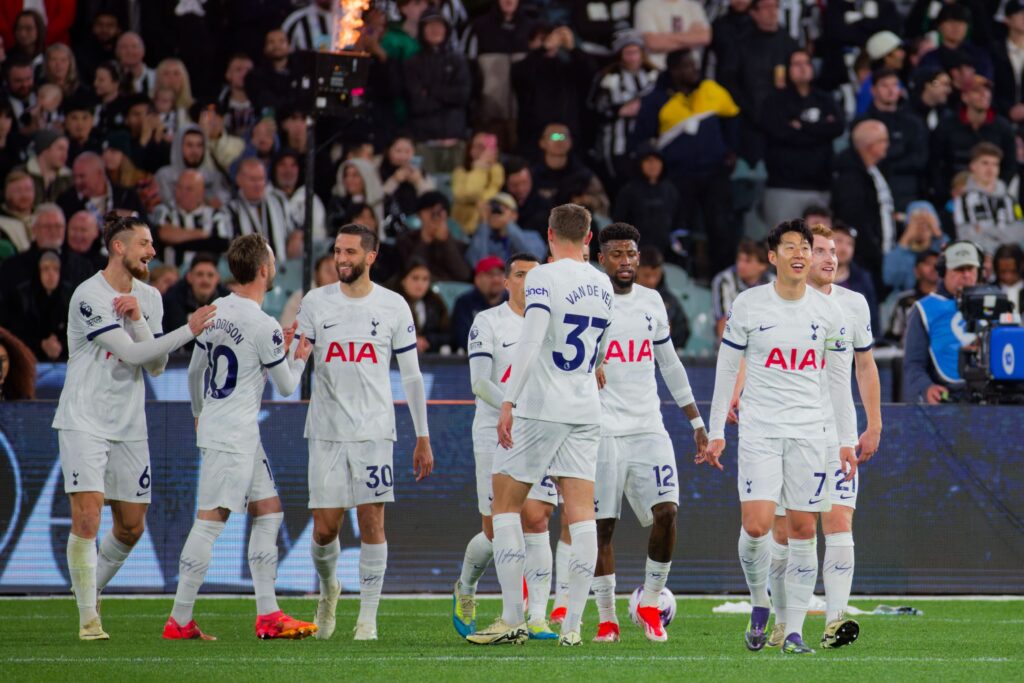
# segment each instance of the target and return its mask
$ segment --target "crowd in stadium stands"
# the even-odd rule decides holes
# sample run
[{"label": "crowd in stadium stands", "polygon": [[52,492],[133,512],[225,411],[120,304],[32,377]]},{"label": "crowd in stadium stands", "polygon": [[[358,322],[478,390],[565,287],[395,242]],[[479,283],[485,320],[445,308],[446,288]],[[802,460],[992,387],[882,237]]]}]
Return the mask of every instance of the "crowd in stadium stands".
[{"label": "crowd in stadium stands", "polygon": [[[937,288],[937,254],[951,239],[972,239],[985,253],[983,279],[1000,285],[1021,304],[1024,227],[1019,201],[1024,145],[1024,2],[1007,0],[374,0],[355,48],[371,59],[364,114],[355,120],[318,119],[313,179],[306,179],[307,115],[290,89],[296,66],[293,51],[329,46],[334,0],[13,0],[0,7],[0,180],[0,324],[4,364],[24,366],[25,347],[39,361],[67,360],[67,308],[74,288],[107,262],[99,235],[107,212],[136,212],[151,224],[157,250],[150,281],[164,294],[165,329],[181,324],[195,309],[233,287],[222,255],[235,236],[259,231],[274,248],[282,271],[265,307],[286,322],[295,317],[305,239],[314,242],[317,285],[337,281],[328,255],[335,230],[350,221],[377,229],[383,241],[373,278],[404,296],[414,311],[421,353],[460,353],[473,315],[502,301],[502,259],[523,249],[545,257],[547,213],[552,206],[572,200],[589,208],[597,226],[628,221],[642,233],[642,281],[659,290],[671,309],[674,344],[692,353],[712,352],[735,294],[772,278],[761,237],[777,221],[802,216],[835,228],[840,282],[868,297],[878,342],[899,346],[913,302]],[[307,181],[315,191],[311,234],[304,229]]]}]

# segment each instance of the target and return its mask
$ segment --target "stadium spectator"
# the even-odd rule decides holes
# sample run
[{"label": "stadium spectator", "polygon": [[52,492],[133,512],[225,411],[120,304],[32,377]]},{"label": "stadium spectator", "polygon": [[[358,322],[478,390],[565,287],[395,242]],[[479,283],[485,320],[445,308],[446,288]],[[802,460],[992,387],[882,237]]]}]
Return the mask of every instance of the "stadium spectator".
[{"label": "stadium spectator", "polygon": [[634,9],[634,27],[642,36],[650,58],[655,67],[661,70],[665,70],[667,55],[678,50],[692,50],[710,45],[712,37],[711,26],[702,4],[691,0],[639,0]]},{"label": "stadium spectator", "polygon": [[[225,109],[219,101],[211,99],[206,99],[195,103],[190,110],[189,116],[199,127],[206,138],[207,153],[211,162],[218,170],[230,168],[243,153],[245,149],[245,142],[243,138],[232,134],[227,130],[225,122]],[[305,127],[303,123],[303,132]]]},{"label": "stadium spectator", "polygon": [[949,101],[953,89],[951,76],[945,71],[937,68],[926,68],[917,70],[914,75],[914,86],[909,97],[910,110],[923,122],[929,133],[935,130],[943,119],[950,114]]},{"label": "stadium spectator", "polygon": [[448,312],[443,299],[431,289],[431,273],[425,262],[414,258],[395,276],[390,287],[404,298],[411,309],[416,330],[417,346],[418,353],[442,353],[448,351],[450,338],[450,324]]},{"label": "stadium spectator", "polygon": [[662,251],[653,245],[642,245],[639,250],[639,264],[637,269],[636,282],[642,286],[655,290],[660,294],[665,305],[668,317],[673,346],[677,349],[684,348],[690,336],[690,327],[688,318],[677,296],[669,290],[664,277],[664,257]]},{"label": "stadium spectator", "polygon": [[675,185],[666,177],[663,157],[657,147],[648,143],[642,143],[636,151],[634,165],[636,169],[632,174],[632,179],[627,182],[618,194],[612,206],[612,220],[636,226],[640,230],[644,244],[657,247],[668,257],[672,258],[676,255],[672,248],[672,233],[686,225],[683,202]]},{"label": "stadium spectator", "polygon": [[28,138],[35,132],[38,120],[33,114],[38,111],[33,71],[31,60],[10,56],[4,64],[6,70],[5,95],[13,114],[14,130]]},{"label": "stadium spectator", "polygon": [[586,195],[593,212],[603,215],[608,215],[609,201],[598,176],[572,153],[573,147],[573,139],[569,127],[560,123],[551,123],[545,127],[538,145],[543,154],[541,161],[533,166],[530,171],[533,186],[540,197],[553,206],[569,202],[577,195],[582,194]]},{"label": "stadium spectator", "polygon": [[125,99],[125,110],[124,127],[128,130],[131,141],[131,152],[130,157],[135,166],[153,175],[161,168],[169,164],[171,146],[165,135],[165,130],[162,121],[153,108],[152,103],[146,95],[133,95]]},{"label": "stadium spectator", "polygon": [[267,183],[267,174],[263,163],[259,159],[251,157],[241,160],[235,180],[238,187],[238,195],[227,204],[226,211],[231,229],[232,237],[257,233],[265,236],[279,262],[298,255],[288,253],[289,236],[295,228],[287,198]]},{"label": "stadium spectator", "polygon": [[98,65],[102,63],[115,61],[116,42],[122,31],[118,15],[109,7],[101,5],[90,20],[85,17],[89,24],[88,35],[78,41],[73,45],[75,54],[84,80],[90,82],[96,72]]},{"label": "stadium spectator", "polygon": [[745,238],[739,244],[734,265],[716,274],[711,283],[712,307],[716,324],[716,338],[720,341],[734,300],[738,294],[752,287],[766,284],[774,280],[774,276],[769,270],[767,251],[764,245]]},{"label": "stadium spectator", "polygon": [[1024,251],[1019,244],[1004,244],[997,249],[993,257],[996,284],[1006,293],[1018,313],[1022,311],[1024,284]]},{"label": "stadium spectator", "polygon": [[421,225],[419,229],[405,232],[399,236],[396,247],[401,269],[407,268],[412,259],[416,258],[426,263],[432,275],[436,280],[459,281],[468,281],[473,271],[463,256],[466,246],[451,235],[448,223],[449,201],[444,195],[436,191],[430,191],[421,196],[417,203],[417,213]]},{"label": "stadium spectator", "polygon": [[[34,68],[42,64],[44,48],[47,43],[46,26],[46,20],[44,16],[34,9],[25,8],[14,17],[12,39],[8,57],[28,60]],[[9,32],[5,26],[4,33]]]},{"label": "stadium spectator", "polygon": [[[271,170],[271,180],[274,188],[287,199],[293,222],[296,227],[305,225],[306,189],[303,183],[303,160],[297,151],[285,148],[275,156]],[[317,195],[313,193],[313,233],[315,241],[326,239],[326,213],[323,203]],[[297,230],[292,235],[301,242],[303,231]]]},{"label": "stadium spectator", "polygon": [[117,186],[110,182],[106,174],[104,161],[100,156],[90,152],[79,155],[72,167],[72,186],[59,197],[57,202],[66,215],[71,215],[83,209],[91,212],[100,220],[109,212],[119,208],[129,211],[143,212],[143,207],[134,189]]},{"label": "stadium spectator", "polygon": [[919,254],[933,251],[938,254],[948,241],[948,237],[942,232],[937,212],[931,204],[925,201],[916,201],[909,204],[906,210],[906,225],[897,243],[883,258],[883,282],[886,287],[898,292],[912,289],[918,279],[915,270]]},{"label": "stadium spectator", "polygon": [[49,46],[44,53],[43,74],[43,82],[57,85],[66,99],[87,94],[88,88],[82,83],[74,53],[66,44],[58,43]]},{"label": "stadium spectator", "polygon": [[808,226],[821,225],[831,228],[833,223],[833,213],[828,207],[813,205],[808,207],[803,211],[802,218]]},{"label": "stadium spectator", "polygon": [[108,131],[124,126],[127,112],[127,98],[123,97],[122,88],[123,75],[118,64],[113,61],[101,62],[95,70],[95,74],[92,85],[98,102],[95,112],[95,122],[97,137],[103,138]]},{"label": "stadium spectator", "polygon": [[159,191],[161,201],[166,203],[172,200],[178,179],[183,171],[187,169],[197,170],[203,175],[206,195],[206,202],[215,208],[223,207],[231,198],[230,188],[222,173],[218,170],[208,153],[208,143],[202,130],[197,124],[187,124],[180,129],[175,136],[170,151],[170,164],[160,169],[155,176]]},{"label": "stadium spectator", "polygon": [[520,157],[511,157],[505,162],[506,176],[505,190],[516,200],[520,226],[526,229],[535,231],[542,234],[546,240],[546,233],[549,213],[552,205],[538,193],[533,183],[532,173],[528,163]]},{"label": "stadium spectator", "polygon": [[764,139],[761,123],[764,104],[771,93],[786,88],[786,75],[791,53],[800,46],[782,27],[779,20],[779,0],[753,0],[748,11],[753,23],[739,37],[743,49],[722,56],[723,60],[717,67],[717,80],[729,91],[739,108],[740,122],[738,155],[753,166],[763,159]]},{"label": "stadium spectator", "polygon": [[615,192],[624,185],[633,174],[634,163],[629,148],[642,97],[652,90],[657,79],[658,71],[645,56],[643,36],[635,31],[616,32],[612,48],[616,61],[599,71],[595,77],[587,103],[600,119],[600,128],[594,155],[599,162],[598,173],[610,193]]},{"label": "stadium spectator", "polygon": [[116,42],[115,55],[125,79],[127,92],[133,94],[140,94],[149,97],[154,93],[156,82],[156,72],[145,63],[145,45],[141,37],[136,33],[129,31],[120,35]]},{"label": "stadium spectator", "polygon": [[712,21],[712,41],[705,61],[706,71],[706,76],[713,79],[718,76],[717,69],[718,65],[735,53],[740,47],[740,35],[749,30],[752,23],[749,13],[752,0],[728,0],[727,5],[722,13]]},{"label": "stadium spectator", "polygon": [[[851,135],[851,147],[838,156],[832,181],[831,206],[836,217],[855,228],[858,240],[857,263],[869,273],[875,274],[880,287],[883,255],[895,244],[896,234],[894,214],[895,206],[890,188],[878,166],[886,156],[889,144],[889,137],[885,124],[869,118],[856,124]],[[837,273],[837,284],[840,279]]]},{"label": "stadium spectator", "polygon": [[71,172],[67,167],[68,149],[69,145],[66,137],[52,130],[39,130],[33,137],[32,152],[24,169],[31,177],[35,186],[35,204],[54,201],[72,185]]},{"label": "stadium spectator", "polygon": [[465,256],[467,261],[475,267],[480,261],[489,256],[496,256],[504,261],[514,254],[523,252],[535,255],[539,260],[543,260],[547,253],[546,245],[537,232],[524,230],[517,223],[518,214],[515,199],[506,193],[502,192],[493,196],[484,206],[480,225],[474,232]]},{"label": "stadium spectator", "polygon": [[423,158],[423,170],[429,173],[449,173],[456,167],[464,153],[467,118],[466,110],[471,92],[468,63],[465,57],[452,49],[450,39],[451,25],[441,12],[429,7],[421,15],[419,23],[420,50],[402,64],[406,96],[411,117],[409,122],[417,142],[417,150]]},{"label": "stadium spectator", "polygon": [[0,95],[0,172],[5,176],[9,171],[25,162],[27,158],[27,140],[18,132],[18,128],[14,120],[14,115],[10,103]]},{"label": "stadium spectator", "polygon": [[938,251],[927,250],[914,254],[914,265],[913,272],[914,280],[912,288],[902,291],[898,291],[885,331],[885,340],[895,345],[902,346],[906,332],[908,317],[916,302],[925,296],[934,292],[938,284],[939,278],[936,269],[936,264],[940,255]]},{"label": "stadium spectator", "polygon": [[[164,329],[175,329],[188,323],[191,316],[197,309],[210,303],[220,297],[229,295],[230,291],[220,283],[220,277],[218,269],[218,257],[211,254],[195,254],[184,278],[171,286],[163,296],[164,317],[163,322]],[[193,342],[191,342],[174,353],[180,355],[191,355]]]},{"label": "stadium spectator", "polygon": [[90,94],[85,93],[70,97],[64,101],[64,108],[65,118],[64,125],[69,144],[68,157],[68,162],[72,163],[82,152],[88,151],[98,153],[102,150],[101,141],[96,131],[95,100]]},{"label": "stadium spectator", "polygon": [[970,240],[979,246],[988,257],[1002,244],[1018,243],[1024,240],[1024,222],[1021,218],[1019,205],[1009,192],[1006,185],[999,177],[999,169],[1003,154],[1000,148],[988,142],[981,142],[971,149],[970,173],[964,193],[954,200],[953,215],[957,238],[961,240]]},{"label": "stadium spectator", "polygon": [[538,24],[533,31],[536,41],[531,37],[532,47],[525,58],[512,65],[511,78],[517,101],[517,151],[536,159],[535,144],[543,135],[550,124],[564,124],[570,131],[582,131],[586,100],[595,69],[590,57],[577,47],[570,27],[562,26],[553,29]]},{"label": "stadium spectator", "polygon": [[169,265],[160,265],[150,269],[150,280],[149,284],[156,288],[162,297],[174,284],[180,280],[180,273],[177,267]]},{"label": "stadium spectator", "polygon": [[9,331],[0,326],[0,401],[35,400],[35,393],[36,361],[30,349]]},{"label": "stadium spectator", "polygon": [[61,262],[60,272],[62,280],[66,281],[72,285],[72,289],[89,277],[95,272],[90,263],[79,255],[65,247],[66,228],[64,214],[60,207],[54,204],[44,203],[35,208],[32,218],[32,242],[27,250],[11,257],[0,263],[0,301],[9,301],[19,283],[27,282],[38,276],[39,261],[43,251],[54,251],[59,254]]},{"label": "stadium spectator", "polygon": [[279,141],[275,119],[268,115],[258,120],[251,130],[248,138],[245,142],[243,151],[232,163],[229,168],[229,173],[233,176],[237,175],[241,162],[246,159],[253,158],[261,162],[268,177],[270,173],[270,165],[274,155],[279,150]]},{"label": "stadium spectator", "polygon": [[63,362],[68,360],[67,327],[67,318],[74,287],[61,278],[61,258],[54,250],[41,250],[35,270],[29,279],[18,283],[9,297],[5,295],[5,312],[2,324],[26,344],[38,360],[44,362]]},{"label": "stadium spectator", "polygon": [[[736,128],[739,109],[728,92],[716,82],[701,78],[698,65],[689,49],[671,53],[667,58],[668,70],[659,79],[655,89],[642,99],[635,132],[636,140],[655,142],[662,153],[667,176],[675,181],[685,212],[685,223],[692,230],[702,225],[709,245],[711,273],[724,268],[731,263],[739,237],[737,225],[730,217],[731,195],[730,174],[735,165],[737,138]],[[637,225],[642,235],[645,227]]]},{"label": "stadium spectator", "polygon": [[[281,27],[287,36],[292,51],[299,50],[312,50],[331,49],[331,34],[334,21],[332,14],[332,0],[312,0],[314,1],[288,15]],[[346,48],[352,46],[340,46]]]},{"label": "stadium spectator", "polygon": [[244,77],[244,86],[258,115],[262,115],[268,109],[275,111],[288,105],[292,97],[291,85],[293,65],[290,56],[291,49],[286,33],[278,28],[266,33],[263,46],[263,60],[259,65],[251,69]]},{"label": "stadium spectator", "polygon": [[66,238],[67,247],[89,261],[96,271],[103,269],[108,261],[108,257],[102,243],[99,224],[94,214],[84,210],[73,214],[67,223]]},{"label": "stadium spectator", "polygon": [[504,287],[504,262],[496,256],[488,256],[478,262],[474,270],[473,288],[456,299],[451,315],[451,330],[450,345],[453,352],[465,351],[468,340],[468,335],[477,314],[482,311],[498,305],[505,299],[506,293]]},{"label": "stadium spectator", "polygon": [[919,66],[924,67],[940,66],[947,67],[954,52],[961,51],[968,55],[976,72],[988,80],[993,79],[993,68],[992,59],[986,46],[975,44],[968,38],[971,28],[987,26],[989,19],[983,15],[972,18],[972,12],[966,5],[952,2],[944,4],[935,20],[937,29],[941,39],[939,47],[922,58]]},{"label": "stadium spectator", "polygon": [[992,48],[994,68],[994,88],[993,97],[996,110],[1014,125],[1020,125],[1024,120],[1024,4],[1019,0],[1010,0],[1003,5],[1004,22],[1006,30],[1006,39],[994,41]]},{"label": "stadium spectator", "polygon": [[452,172],[452,218],[458,225],[464,235],[471,236],[476,229],[481,219],[479,207],[500,191],[505,181],[505,171],[498,158],[499,154],[497,136],[491,133],[478,132],[472,138],[461,164]]},{"label": "stadium spectator", "polygon": [[387,209],[384,213],[389,216],[401,216],[415,213],[416,200],[418,196],[436,188],[430,174],[423,173],[421,166],[422,160],[416,157],[413,139],[407,135],[399,134],[391,142],[381,160],[379,168],[379,178],[382,183],[382,191],[386,197]]},{"label": "stadium spectator", "polygon": [[977,284],[982,263],[980,251],[969,242],[953,242],[944,251],[938,289],[917,302],[908,317],[904,348],[902,379],[904,401],[934,403],[960,400],[963,392],[963,384],[958,367],[960,348],[973,341],[973,337],[962,334],[953,319],[958,315],[956,298],[964,288]]},{"label": "stadium spectator", "polygon": [[176,185],[172,202],[160,204],[152,213],[152,221],[156,227],[155,235],[160,249],[158,253],[163,263],[178,266],[186,264],[197,251],[218,255],[226,251],[232,234],[232,227],[225,212],[215,209],[205,202],[205,183],[202,174],[193,168],[182,172]]},{"label": "stadium spectator", "polygon": [[[897,72],[886,67],[874,72],[871,90],[871,101],[862,120],[871,119],[882,122],[887,127],[889,142],[886,156],[878,166],[891,190],[895,206],[904,206],[922,196],[922,178],[928,167],[928,131],[921,121],[911,112],[909,107],[901,104],[901,86]],[[853,122],[854,128],[859,121]]]},{"label": "stadium spectator", "polygon": [[133,189],[144,209],[150,210],[159,204],[160,199],[158,190],[152,174],[137,168],[130,158],[131,144],[127,131],[116,130],[109,133],[101,145],[102,157],[107,176],[114,188]]},{"label": "stadium spectator", "polygon": [[0,209],[0,236],[12,246],[16,252],[24,252],[29,248],[31,241],[31,224],[35,193],[35,185],[31,178],[25,171],[15,170],[6,175],[4,186],[4,202]]},{"label": "stadium spectator", "polygon": [[943,120],[932,134],[929,158],[932,185],[937,198],[944,202],[954,175],[969,166],[971,149],[980,142],[990,142],[1000,148],[1003,153],[999,176],[1006,184],[1011,181],[1017,170],[1016,144],[1013,130],[1009,122],[992,109],[990,82],[980,77],[975,77],[969,89],[963,92],[963,105],[956,116],[950,116]]},{"label": "stadium spectator", "polygon": [[[334,261],[333,253],[329,252],[319,257],[315,262],[313,276],[313,287],[321,287],[339,282],[339,278]],[[291,294],[282,311],[279,321],[283,329],[288,329],[297,318],[302,298],[305,293],[301,288]]]},{"label": "stadium spectator", "polygon": [[869,307],[872,329],[877,331],[881,329],[878,323],[878,295],[871,271],[868,271],[855,261],[855,257],[857,250],[858,231],[840,220],[836,220],[832,226],[838,264],[835,275],[834,284],[858,292],[864,296]]},{"label": "stadium spectator", "polygon": [[155,72],[156,76],[153,98],[155,108],[163,123],[167,135],[173,136],[190,121],[189,110],[194,102],[189,74],[183,62],[175,58],[166,58],[158,64]]},{"label": "stadium spectator", "polygon": [[378,223],[384,220],[385,196],[378,172],[371,162],[364,159],[352,158],[342,162],[338,169],[336,183],[332,191],[333,195],[329,209],[331,225],[340,224],[337,218],[352,214],[352,209],[356,204],[370,206]]},{"label": "stadium spectator", "polygon": [[765,134],[765,160],[768,176],[763,200],[765,222],[771,226],[800,214],[810,205],[828,204],[833,155],[833,141],[844,132],[844,121],[842,113],[829,93],[813,87],[814,69],[809,52],[801,49],[793,51],[789,57],[786,88],[772,92],[765,103],[760,124]]},{"label": "stadium spectator", "polygon": [[870,60],[871,73],[861,84],[857,93],[856,112],[859,117],[865,115],[873,99],[873,89],[875,85],[875,73],[884,69],[894,71],[899,81],[898,89],[901,94],[905,89],[906,54],[901,39],[891,31],[885,30],[872,35],[865,44],[864,51]]},{"label": "stadium spectator", "polygon": [[254,66],[253,61],[247,54],[236,54],[229,59],[226,69],[224,78],[225,82],[218,96],[218,102],[224,114],[224,125],[229,134],[243,139],[247,138],[257,119],[257,112],[248,92],[245,86],[247,76]]}]

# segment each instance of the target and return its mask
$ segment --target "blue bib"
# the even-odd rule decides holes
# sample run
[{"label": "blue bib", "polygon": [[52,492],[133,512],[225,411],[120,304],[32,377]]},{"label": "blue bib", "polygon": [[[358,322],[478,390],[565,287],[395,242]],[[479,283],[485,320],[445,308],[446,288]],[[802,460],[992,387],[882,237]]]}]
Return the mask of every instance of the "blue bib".
[{"label": "blue bib", "polygon": [[974,335],[966,332],[963,317],[957,310],[956,301],[936,294],[930,294],[916,303],[922,316],[922,320],[929,334],[929,351],[931,359],[939,375],[946,383],[957,384],[962,382],[958,367],[959,349],[969,343]]}]

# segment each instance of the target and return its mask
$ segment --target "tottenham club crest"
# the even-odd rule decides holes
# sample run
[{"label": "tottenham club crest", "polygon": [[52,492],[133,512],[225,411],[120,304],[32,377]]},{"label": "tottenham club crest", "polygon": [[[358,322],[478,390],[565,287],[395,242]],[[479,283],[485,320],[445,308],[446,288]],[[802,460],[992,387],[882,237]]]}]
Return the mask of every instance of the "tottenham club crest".
[{"label": "tottenham club crest", "polygon": [[377,328],[380,323],[376,318],[371,318],[371,324],[373,328],[371,332],[371,336],[376,336],[377,334]]},{"label": "tottenham club crest", "polygon": [[283,344],[283,339],[282,334],[280,330],[275,330],[272,336],[272,340],[274,344],[279,346]]},{"label": "tottenham club crest", "polygon": [[811,340],[817,340],[817,333],[820,326],[813,322],[810,325],[812,333]]},{"label": "tottenham club crest", "polygon": [[93,311],[91,307],[88,303],[83,301],[80,304],[79,310],[84,317],[87,318],[92,317]]}]

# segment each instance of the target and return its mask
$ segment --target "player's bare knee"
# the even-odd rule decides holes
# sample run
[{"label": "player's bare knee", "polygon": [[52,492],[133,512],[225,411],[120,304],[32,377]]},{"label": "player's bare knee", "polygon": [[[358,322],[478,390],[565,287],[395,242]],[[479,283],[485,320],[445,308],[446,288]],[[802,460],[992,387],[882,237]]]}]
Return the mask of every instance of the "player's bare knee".
[{"label": "player's bare knee", "polygon": [[132,547],[138,542],[144,532],[145,528],[144,518],[128,525],[120,524],[115,524],[112,530],[113,535],[119,542]]},{"label": "player's bare knee", "polygon": [[667,530],[674,528],[677,517],[677,505],[673,503],[663,503],[656,506],[652,509],[653,521],[654,529]]},{"label": "player's bare knee", "polygon": [[319,545],[324,546],[330,544],[338,537],[340,530],[340,519],[333,521],[315,515],[314,519],[313,540]]},{"label": "player's bare knee", "polygon": [[487,539],[490,541],[493,541],[493,518],[490,516],[482,516],[482,531]]},{"label": "player's bare knee", "polygon": [[838,533],[851,533],[853,524],[853,509],[843,506],[834,506],[831,512],[822,515],[822,529],[824,534],[828,535]]},{"label": "player's bare knee", "polygon": [[781,545],[788,545],[788,534],[786,518],[783,516],[775,516],[772,531],[773,538],[775,542]]},{"label": "player's bare knee", "polygon": [[611,547],[615,526],[615,519],[601,519],[596,521],[598,544],[599,548]]},{"label": "player's bare knee", "polygon": [[385,543],[384,522],[384,508],[383,504],[370,504],[368,505],[362,505],[357,507],[357,519],[359,527],[361,539],[364,543],[373,544]]},{"label": "player's bare knee", "polygon": [[744,517],[742,524],[743,528],[749,536],[756,538],[764,536],[771,532],[771,522],[755,517]]}]

